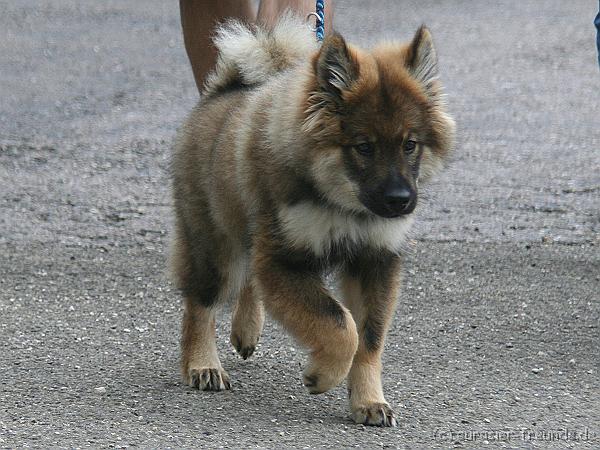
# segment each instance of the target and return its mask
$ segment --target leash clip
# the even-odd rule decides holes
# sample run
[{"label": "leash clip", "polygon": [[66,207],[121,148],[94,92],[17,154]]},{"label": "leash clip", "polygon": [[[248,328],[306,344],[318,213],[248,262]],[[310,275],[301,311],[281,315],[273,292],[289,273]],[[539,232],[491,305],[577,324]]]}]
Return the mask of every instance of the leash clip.
[{"label": "leash clip", "polygon": [[[311,12],[307,14],[306,19],[307,25],[309,29],[311,32],[315,32],[318,30],[318,26],[319,22],[324,22],[324,18],[323,18],[316,12]],[[315,19],[315,26],[310,25],[310,21],[313,16]]]}]

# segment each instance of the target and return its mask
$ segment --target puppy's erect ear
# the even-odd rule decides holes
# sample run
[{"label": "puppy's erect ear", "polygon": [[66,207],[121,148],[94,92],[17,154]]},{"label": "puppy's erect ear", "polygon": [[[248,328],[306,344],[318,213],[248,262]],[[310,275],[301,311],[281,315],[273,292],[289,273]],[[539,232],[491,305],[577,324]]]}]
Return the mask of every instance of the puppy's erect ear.
[{"label": "puppy's erect ear", "polygon": [[315,61],[315,71],[319,85],[323,90],[333,95],[338,99],[342,99],[342,92],[350,87],[358,77],[359,71],[359,67],[357,62],[352,56],[342,36],[336,33],[325,39],[318,55]]},{"label": "puppy's erect ear", "polygon": [[438,61],[437,54],[435,50],[431,34],[423,24],[416,33],[409,47],[406,61],[409,71],[415,79],[419,81],[424,86],[426,91],[431,91],[434,82],[438,76]]}]

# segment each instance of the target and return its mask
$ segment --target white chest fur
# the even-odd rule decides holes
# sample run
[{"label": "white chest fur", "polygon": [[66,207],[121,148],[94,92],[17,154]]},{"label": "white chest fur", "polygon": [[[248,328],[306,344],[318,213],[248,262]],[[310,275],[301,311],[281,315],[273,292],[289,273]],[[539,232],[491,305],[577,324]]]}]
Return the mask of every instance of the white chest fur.
[{"label": "white chest fur", "polygon": [[279,212],[279,218],[284,233],[290,244],[296,248],[309,248],[318,256],[327,256],[333,244],[364,245],[398,252],[407,239],[407,234],[414,220],[411,216],[389,219],[377,217],[366,219],[357,218],[308,202],[304,202],[291,206],[282,207]]}]

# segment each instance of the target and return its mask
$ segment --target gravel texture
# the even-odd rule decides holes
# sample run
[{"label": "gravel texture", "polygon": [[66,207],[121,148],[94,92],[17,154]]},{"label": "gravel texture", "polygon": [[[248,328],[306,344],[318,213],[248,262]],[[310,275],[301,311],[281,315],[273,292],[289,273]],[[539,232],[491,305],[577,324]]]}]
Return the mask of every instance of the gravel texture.
[{"label": "gravel texture", "polygon": [[335,23],[348,40],[366,46],[386,38],[409,39],[420,22],[428,24],[436,40],[450,105],[459,125],[459,143],[453,163],[432,188],[432,203],[418,223],[405,268],[405,286],[386,345],[384,381],[387,398],[399,414],[399,427],[389,430],[356,426],[349,420],[344,385],[322,396],[309,396],[301,385],[302,350],[270,321],[254,357],[242,362],[228,343],[229,323],[218,324],[222,361],[232,378],[233,392],[203,393],[184,387],[178,374],[179,296],[164,274],[172,216],[167,171],[173,133],[198,98],[180,34],[178,3],[173,0],[79,2],[75,0],[0,1],[0,402],[0,447],[183,447],[480,448],[485,445],[512,448],[598,448],[600,442],[600,82],[592,23],[598,2],[573,0],[474,2],[465,0],[381,1],[337,0]]}]

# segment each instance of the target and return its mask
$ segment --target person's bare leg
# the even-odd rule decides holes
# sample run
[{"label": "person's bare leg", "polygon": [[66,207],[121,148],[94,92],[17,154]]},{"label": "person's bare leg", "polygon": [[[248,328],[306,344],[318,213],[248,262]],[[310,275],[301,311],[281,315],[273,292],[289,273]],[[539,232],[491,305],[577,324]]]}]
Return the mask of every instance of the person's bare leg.
[{"label": "person's bare leg", "polygon": [[249,0],[180,0],[180,12],[185,46],[192,68],[197,87],[201,92],[207,73],[214,68],[216,60],[216,51],[212,43],[211,38],[215,25],[224,18],[231,17],[248,22],[253,22],[256,15],[253,1]]},{"label": "person's bare leg", "polygon": [[[303,18],[307,16],[310,12],[315,12],[316,0],[261,0],[257,17],[257,23],[263,23],[269,26],[273,26],[277,21],[280,15],[288,9],[295,11]],[[325,33],[328,34],[332,32],[333,14],[333,0],[325,0]],[[314,25],[314,17],[312,20]]]}]

